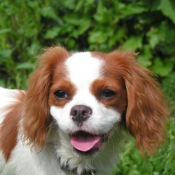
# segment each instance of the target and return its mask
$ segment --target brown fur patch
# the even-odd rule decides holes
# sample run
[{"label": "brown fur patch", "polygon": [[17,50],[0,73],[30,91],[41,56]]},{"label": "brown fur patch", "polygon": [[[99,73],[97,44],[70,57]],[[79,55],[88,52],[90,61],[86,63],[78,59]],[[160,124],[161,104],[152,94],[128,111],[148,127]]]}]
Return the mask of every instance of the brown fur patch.
[{"label": "brown fur patch", "polygon": [[[76,89],[74,85],[70,82],[70,80],[62,78],[60,81],[56,80],[57,81],[53,81],[53,84],[51,88],[50,89],[49,104],[50,106],[54,105],[55,106],[64,107],[64,105],[70,101],[73,97],[76,91]],[[54,94],[54,93],[59,90],[62,90],[66,92],[67,96],[67,98],[63,99],[61,99],[57,98]]]},{"label": "brown fur patch", "polygon": [[[104,60],[104,65],[102,69],[102,74],[108,82],[112,78],[111,82],[115,82],[122,85],[121,88],[123,87],[123,92],[126,88],[127,94],[127,106],[125,118],[126,118],[126,123],[127,127],[136,139],[136,144],[142,152],[146,152],[149,154],[153,153],[156,149],[162,142],[164,137],[165,131],[165,123],[169,118],[166,105],[166,101],[162,92],[159,88],[158,83],[153,79],[154,75],[149,70],[142,67],[137,63],[135,58],[136,54],[133,52],[127,52],[115,51],[108,54],[101,53],[97,52],[91,54],[96,57]],[[121,86],[115,85],[116,89]]]},{"label": "brown fur patch", "polygon": [[[98,99],[100,103],[102,103],[108,108],[113,108],[117,110],[118,112],[122,114],[126,109],[127,102],[126,91],[123,85],[122,80],[118,78],[116,80],[115,77],[105,76],[101,79],[99,79],[95,80],[91,86],[91,91],[94,96]],[[116,93],[115,94],[112,98],[101,98],[100,96],[102,92],[103,91],[107,89],[110,90]]]},{"label": "brown fur patch", "polygon": [[19,126],[19,122],[22,116],[23,101],[25,96],[25,93],[21,91],[20,93],[20,90],[16,97],[18,100],[18,102],[15,102],[3,110],[8,111],[8,113],[6,114],[4,119],[0,127],[0,148],[2,149],[4,156],[7,162],[10,158],[11,152],[12,152],[17,143],[17,139]]},{"label": "brown fur patch", "polygon": [[[40,64],[38,68],[34,71],[29,80],[29,89],[26,96],[25,103],[25,114],[23,122],[24,132],[25,138],[28,142],[29,139],[29,144],[35,147],[42,149],[43,146],[45,142],[47,131],[48,126],[50,121],[49,97],[49,94],[50,88],[53,82],[53,78],[54,72],[58,70],[59,65],[63,65],[64,61],[71,55],[63,48],[59,47],[52,47],[47,49],[46,49],[44,54],[41,56],[40,60]],[[57,77],[59,82],[59,77],[64,75],[64,73],[62,73],[57,75]]]}]

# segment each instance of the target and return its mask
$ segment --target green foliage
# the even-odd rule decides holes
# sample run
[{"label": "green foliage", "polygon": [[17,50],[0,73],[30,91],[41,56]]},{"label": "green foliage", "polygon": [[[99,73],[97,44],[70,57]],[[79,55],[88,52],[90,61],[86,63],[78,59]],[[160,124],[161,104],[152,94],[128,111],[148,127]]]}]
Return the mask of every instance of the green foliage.
[{"label": "green foliage", "polygon": [[125,144],[123,148],[123,152],[124,153],[120,154],[119,162],[117,165],[117,170],[113,171],[113,175],[168,175],[172,174],[171,175],[175,174],[175,168],[174,170],[175,162],[175,158],[174,160],[175,154],[175,121],[173,118],[167,128],[168,130],[167,139],[164,145],[159,149],[157,154],[155,156],[149,157],[145,157],[141,156],[139,152],[136,150],[135,146],[134,139],[131,141]]},{"label": "green foliage", "polygon": [[166,95],[168,102],[169,102],[170,114],[173,117],[175,117],[175,72],[172,72],[171,74],[164,79],[162,83],[162,87]]},{"label": "green foliage", "polygon": [[64,46],[70,50],[98,50],[107,52],[115,49],[119,47],[125,50],[134,50],[139,53],[138,60],[142,65],[149,68],[163,78],[173,71],[175,63],[175,31],[175,0],[157,0],[153,1],[143,0],[88,0],[66,0],[62,1],[50,0],[40,0],[36,1],[30,0],[26,1],[18,0],[15,1],[7,0],[0,3],[0,62],[0,83],[13,87],[24,87],[24,82],[29,73],[33,70],[35,57],[39,52],[42,47],[47,47],[55,44]]}]

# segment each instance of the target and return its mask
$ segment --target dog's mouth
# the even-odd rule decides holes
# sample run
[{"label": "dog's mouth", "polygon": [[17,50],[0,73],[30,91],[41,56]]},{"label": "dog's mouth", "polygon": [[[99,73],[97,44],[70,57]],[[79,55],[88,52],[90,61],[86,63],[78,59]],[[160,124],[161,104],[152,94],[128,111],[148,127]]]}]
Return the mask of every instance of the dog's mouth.
[{"label": "dog's mouth", "polygon": [[102,147],[104,142],[106,142],[108,138],[108,134],[98,135],[93,134],[83,131],[79,131],[75,133],[70,135],[70,140],[71,144],[76,152],[79,154],[84,155],[91,155],[101,150]]}]

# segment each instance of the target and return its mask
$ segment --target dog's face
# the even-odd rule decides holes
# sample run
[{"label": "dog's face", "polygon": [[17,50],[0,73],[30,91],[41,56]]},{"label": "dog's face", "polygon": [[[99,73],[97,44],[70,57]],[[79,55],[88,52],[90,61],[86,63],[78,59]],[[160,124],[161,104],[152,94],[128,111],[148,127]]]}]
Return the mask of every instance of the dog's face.
[{"label": "dog's face", "polygon": [[[50,112],[52,116],[56,121],[58,125],[62,132],[66,133],[70,136],[70,141],[75,151],[81,154],[92,154],[99,151],[102,147],[104,143],[108,138],[109,134],[117,127],[116,124],[120,122],[122,114],[125,110],[127,104],[126,91],[123,80],[121,76],[117,70],[115,73],[109,70],[113,69],[108,64],[98,53],[93,53],[86,52],[82,53],[78,53],[74,54],[67,58],[60,69],[60,65],[56,66],[53,76],[52,84],[50,88],[49,94],[49,98]],[[57,76],[63,74],[61,78]]]},{"label": "dog's face", "polygon": [[25,105],[25,116],[23,120],[24,135],[29,142],[34,146],[39,146],[42,148],[46,141],[46,136],[48,131],[49,125],[52,127],[50,118],[53,117],[60,130],[68,139],[68,141],[74,150],[80,154],[86,155],[90,154],[97,153],[104,147],[110,134],[117,130],[116,127],[123,121],[126,127],[136,139],[136,143],[140,150],[144,150],[148,153],[152,153],[158,145],[162,142],[164,133],[164,123],[167,118],[166,102],[150,71],[138,65],[135,59],[136,54],[132,52],[127,52],[115,51],[108,54],[97,52],[83,52],[72,54],[68,53],[65,49],[58,47],[53,47],[46,50],[46,52],[41,56],[40,65],[32,75],[29,81],[30,86],[26,96]]}]

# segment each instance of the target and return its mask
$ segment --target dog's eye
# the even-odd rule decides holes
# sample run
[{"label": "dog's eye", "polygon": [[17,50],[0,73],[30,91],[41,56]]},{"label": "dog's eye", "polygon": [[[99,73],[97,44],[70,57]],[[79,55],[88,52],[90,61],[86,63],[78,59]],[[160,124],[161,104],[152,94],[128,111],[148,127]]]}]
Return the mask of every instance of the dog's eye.
[{"label": "dog's eye", "polygon": [[108,89],[106,89],[101,92],[101,97],[104,98],[108,98],[113,97],[116,93],[115,92]]},{"label": "dog's eye", "polygon": [[67,95],[65,91],[61,90],[59,90],[54,93],[54,94],[57,98],[62,99],[67,98],[68,95]]}]

